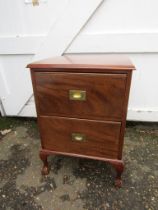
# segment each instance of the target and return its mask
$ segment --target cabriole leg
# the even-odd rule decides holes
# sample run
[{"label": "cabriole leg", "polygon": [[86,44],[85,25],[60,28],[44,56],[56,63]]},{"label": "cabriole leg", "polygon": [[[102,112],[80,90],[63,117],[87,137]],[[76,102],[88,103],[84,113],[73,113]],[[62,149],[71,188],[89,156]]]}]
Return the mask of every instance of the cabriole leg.
[{"label": "cabriole leg", "polygon": [[112,162],[111,163],[115,169],[116,171],[115,186],[120,188],[122,185],[122,181],[121,176],[124,170],[124,165],[123,161],[117,161],[115,162],[116,161]]},{"label": "cabriole leg", "polygon": [[44,153],[41,151],[40,151],[39,155],[41,160],[43,161],[43,167],[41,171],[42,175],[48,175],[49,174],[48,161],[47,160],[48,154]]}]

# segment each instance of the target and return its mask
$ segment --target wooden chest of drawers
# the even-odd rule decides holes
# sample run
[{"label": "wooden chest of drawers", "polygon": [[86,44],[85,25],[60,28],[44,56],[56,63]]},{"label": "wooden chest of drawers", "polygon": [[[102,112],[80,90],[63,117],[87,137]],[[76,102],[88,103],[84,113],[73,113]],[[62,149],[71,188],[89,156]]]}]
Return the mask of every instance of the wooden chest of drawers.
[{"label": "wooden chest of drawers", "polygon": [[130,86],[132,71],[134,67],[126,57],[118,55],[91,55],[70,55],[53,58],[30,64],[28,66],[31,70],[32,82],[34,91],[39,128],[40,128],[41,146],[40,156],[44,164],[42,170],[42,174],[49,174],[47,156],[53,154],[60,154],[102,160],[111,163],[115,168],[117,173],[115,183],[117,186],[121,186],[121,177],[124,167],[122,159],[122,154],[127,108]]}]

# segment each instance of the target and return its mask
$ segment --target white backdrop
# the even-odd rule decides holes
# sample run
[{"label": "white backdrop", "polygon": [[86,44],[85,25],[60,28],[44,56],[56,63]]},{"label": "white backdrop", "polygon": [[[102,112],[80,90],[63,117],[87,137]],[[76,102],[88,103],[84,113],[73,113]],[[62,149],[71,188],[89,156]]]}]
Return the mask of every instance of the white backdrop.
[{"label": "white backdrop", "polygon": [[158,76],[158,11],[157,13],[158,4],[158,0],[118,0],[60,0],[47,0],[34,7],[30,4],[26,4],[26,0],[0,1],[0,17],[1,21],[0,28],[0,96],[2,104],[1,109],[3,115],[26,116],[36,116],[32,91],[29,72],[25,67],[30,61],[65,53],[121,53],[128,54],[133,62],[137,69],[133,75],[132,86],[129,103],[128,120],[158,121],[158,84],[157,80]]}]

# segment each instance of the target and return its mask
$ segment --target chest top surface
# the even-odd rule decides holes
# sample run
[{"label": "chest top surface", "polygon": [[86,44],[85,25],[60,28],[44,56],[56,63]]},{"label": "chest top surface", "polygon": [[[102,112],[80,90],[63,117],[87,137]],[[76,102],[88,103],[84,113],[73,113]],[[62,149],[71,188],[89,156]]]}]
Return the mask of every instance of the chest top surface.
[{"label": "chest top surface", "polygon": [[41,71],[45,69],[47,69],[50,71],[61,71],[61,69],[66,72],[67,71],[75,69],[79,69],[83,72],[87,72],[86,68],[87,69],[92,69],[92,70],[96,69],[99,71],[103,72],[107,70],[119,71],[122,70],[130,71],[135,69],[134,65],[130,61],[127,56],[123,55],[113,54],[75,54],[71,55],[67,55],[49,58],[28,64],[27,67],[33,69],[41,69]]}]

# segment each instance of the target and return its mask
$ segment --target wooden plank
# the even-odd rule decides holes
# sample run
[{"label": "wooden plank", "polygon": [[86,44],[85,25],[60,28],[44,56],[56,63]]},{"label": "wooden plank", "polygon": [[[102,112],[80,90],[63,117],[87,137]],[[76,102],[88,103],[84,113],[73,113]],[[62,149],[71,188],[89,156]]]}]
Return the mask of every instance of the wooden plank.
[{"label": "wooden plank", "polygon": [[[68,1],[65,9],[50,30],[50,31],[43,42],[37,53],[34,57],[33,60],[49,57],[55,55],[59,55],[63,54],[66,49],[88,20],[93,14],[95,10],[96,10],[103,0],[86,0],[88,1],[80,0],[75,1],[73,0]],[[7,68],[7,72],[11,69],[17,77],[13,79],[11,75],[9,77],[7,74],[7,82],[12,93],[8,95],[3,102],[4,108],[5,106],[6,115],[12,115],[16,116],[20,113],[32,94],[32,88],[30,80],[29,72],[25,68],[30,56],[22,55],[19,57],[19,55],[15,55],[16,57],[11,57],[7,55],[7,57],[2,56],[5,61],[5,72]],[[33,44],[33,49],[30,45],[34,42],[34,37],[30,37],[30,44],[24,43],[26,40],[24,36],[20,39],[17,38],[15,44],[12,39],[8,38],[8,43],[7,48],[10,48],[10,54],[18,53],[22,54],[24,53],[28,54],[36,53],[34,52],[42,38],[39,36],[39,40]],[[9,51],[5,51],[6,46],[3,45],[1,49],[5,55]],[[23,42],[24,50],[20,46]],[[10,59],[9,62],[6,62],[6,59]],[[16,96],[16,101],[14,104],[13,102],[15,99]],[[16,59],[18,56],[19,58],[17,62]]]},{"label": "wooden plank", "polygon": [[37,60],[42,59],[49,57],[58,55],[62,55],[64,53],[76,36],[87,22],[99,6],[103,1],[104,0],[81,0],[73,1],[75,0],[70,0],[67,6],[63,12],[62,15],[52,27],[49,32],[47,36],[41,45],[38,51],[34,57],[33,60]]},{"label": "wooden plank", "polygon": [[92,53],[90,52],[97,53],[129,53],[127,52],[133,53],[158,52],[158,33],[153,32],[147,33],[136,32],[128,33],[123,32],[119,33],[117,32],[115,33],[87,33],[89,34],[84,33],[80,34],[72,43],[70,47],[67,49],[66,53]]},{"label": "wooden plank", "polygon": [[11,54],[34,54],[36,53],[39,46],[42,40],[45,36],[46,35],[39,35],[35,34],[37,35],[32,35],[16,36],[8,36],[0,37],[0,54],[6,55]]},{"label": "wooden plank", "polygon": [[[146,33],[137,32],[127,33],[122,32],[120,33],[108,33],[86,34],[81,33],[79,36],[78,35],[72,43],[68,48],[65,53],[93,53],[91,52],[98,53],[120,53],[118,52],[125,53],[150,53],[154,52],[154,53],[158,52],[158,33],[154,32]],[[43,39],[46,39],[47,35],[34,34],[34,35],[13,36],[6,36],[0,37],[0,54],[4,55],[13,54],[11,55],[22,54],[36,54],[37,50],[40,46]]]},{"label": "wooden plank", "polygon": [[138,108],[129,108],[128,111],[127,116],[127,120],[136,121],[141,121],[154,122],[158,122],[158,108],[149,107],[145,109],[142,107],[141,109],[141,106],[138,110]]},{"label": "wooden plank", "polygon": [[3,68],[0,62],[0,111],[2,115],[5,115],[5,111],[3,102],[4,104],[6,99],[6,98],[9,94],[10,91],[9,90],[6,79]]},{"label": "wooden plank", "polygon": [[0,72],[1,72],[0,79],[0,95],[5,112],[6,115],[15,116],[16,116],[19,111],[21,108],[29,98],[30,97],[30,93],[32,90],[31,82],[30,78],[30,74],[25,67],[29,60],[30,60],[31,56],[21,55],[22,56],[17,55],[11,56],[13,55],[8,55],[6,56],[1,56],[0,58],[1,64],[3,67]]}]

